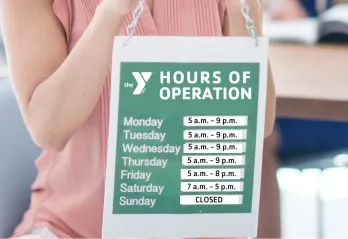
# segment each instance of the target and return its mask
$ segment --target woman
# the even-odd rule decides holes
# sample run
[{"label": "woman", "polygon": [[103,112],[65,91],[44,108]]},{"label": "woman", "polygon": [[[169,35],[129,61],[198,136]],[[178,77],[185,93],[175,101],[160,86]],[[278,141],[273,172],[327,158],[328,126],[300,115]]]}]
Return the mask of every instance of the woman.
[{"label": "woman", "polygon": [[[12,0],[2,0],[1,5],[3,29],[13,83],[24,119],[33,139],[45,151],[37,161],[38,177],[33,186],[31,206],[13,235],[18,236],[42,238],[44,234],[61,238],[101,238],[101,233],[107,140],[109,108],[110,80],[109,68],[114,36],[125,33],[126,25],[132,21],[130,12],[133,8],[132,0],[38,0],[34,1]],[[148,0],[136,31],[136,35],[246,35],[245,23],[240,11],[239,0],[234,1],[214,0]],[[266,130],[266,136],[272,131],[274,119],[274,105],[275,99],[273,82],[270,74],[268,82],[268,92]],[[261,29],[261,11],[258,1],[249,2],[251,13],[257,24],[257,28]],[[188,21],[196,23],[188,25],[183,25]]]}]

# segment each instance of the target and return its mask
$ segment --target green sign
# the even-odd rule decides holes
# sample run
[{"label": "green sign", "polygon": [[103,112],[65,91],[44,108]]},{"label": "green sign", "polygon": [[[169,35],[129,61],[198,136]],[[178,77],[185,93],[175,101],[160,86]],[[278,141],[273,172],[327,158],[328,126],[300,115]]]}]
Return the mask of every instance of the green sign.
[{"label": "green sign", "polygon": [[[214,38],[215,46],[211,46],[211,38],[135,37],[125,46],[123,37],[115,39],[112,79],[110,119],[103,228],[103,238],[178,238],[239,237],[256,236],[260,189],[262,149],[266,94],[267,56],[268,42],[264,39],[260,39],[258,47],[253,38]],[[226,55],[226,49],[233,53]]]},{"label": "green sign", "polygon": [[118,132],[113,210],[114,214],[178,214],[201,213],[251,213],[253,187],[258,96],[259,63],[132,63],[122,62],[121,67]]}]

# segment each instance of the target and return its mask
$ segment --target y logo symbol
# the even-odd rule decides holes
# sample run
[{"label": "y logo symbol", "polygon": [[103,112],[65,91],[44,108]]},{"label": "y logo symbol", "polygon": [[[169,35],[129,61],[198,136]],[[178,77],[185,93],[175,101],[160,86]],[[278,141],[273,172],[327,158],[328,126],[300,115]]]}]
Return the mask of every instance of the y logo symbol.
[{"label": "y logo symbol", "polygon": [[137,85],[133,93],[133,95],[139,95],[143,93],[145,88],[146,84],[152,75],[152,72],[134,72],[132,73],[137,83]]}]

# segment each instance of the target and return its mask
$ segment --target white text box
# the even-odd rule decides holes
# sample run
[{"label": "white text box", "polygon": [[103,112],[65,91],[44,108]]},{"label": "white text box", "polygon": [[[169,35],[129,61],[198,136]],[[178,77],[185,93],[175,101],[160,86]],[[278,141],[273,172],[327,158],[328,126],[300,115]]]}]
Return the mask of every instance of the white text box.
[{"label": "white text box", "polygon": [[184,139],[187,140],[245,140],[247,137],[247,131],[246,129],[226,130],[220,129],[222,130],[216,129],[218,130],[185,130],[184,133]]},{"label": "white text box", "polygon": [[180,198],[180,204],[183,205],[235,205],[242,204],[243,196],[241,195],[181,195]]},{"label": "white text box", "polygon": [[228,142],[221,142],[201,143],[194,142],[192,143],[188,143],[184,144],[184,153],[200,153],[204,154],[209,153],[223,153],[227,154],[240,153],[244,153],[246,150],[246,143],[244,142],[236,143]]},{"label": "white text box", "polygon": [[193,155],[191,156],[182,156],[182,164],[186,166],[195,166],[193,165],[206,166],[218,165],[227,166],[236,166],[245,165],[245,156],[243,155]]},{"label": "white text box", "polygon": [[248,117],[246,116],[186,116],[188,117],[184,117],[184,126],[201,126],[199,127],[206,126],[230,126],[228,127],[235,126],[247,126],[248,122]]},{"label": "white text box", "polygon": [[244,182],[183,182],[181,184],[181,191],[184,192],[238,192],[243,191]]},{"label": "white text box", "polygon": [[225,180],[238,180],[244,178],[244,169],[239,169],[241,168],[235,169],[230,169],[232,168],[226,169],[217,168],[215,169],[181,169],[181,179],[184,180],[211,180],[209,179],[218,180],[216,179]]}]

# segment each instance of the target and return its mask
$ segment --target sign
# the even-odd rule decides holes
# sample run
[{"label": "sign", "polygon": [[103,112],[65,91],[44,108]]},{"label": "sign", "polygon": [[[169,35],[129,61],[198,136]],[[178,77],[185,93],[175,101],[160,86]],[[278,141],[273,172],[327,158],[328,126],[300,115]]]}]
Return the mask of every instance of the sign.
[{"label": "sign", "polygon": [[261,38],[257,47],[253,38],[205,37],[133,37],[125,47],[126,37],[116,37],[115,42],[112,75],[111,109],[103,231],[103,238],[193,238],[224,237],[256,237],[259,205],[262,155],[265,116],[268,40]]}]

